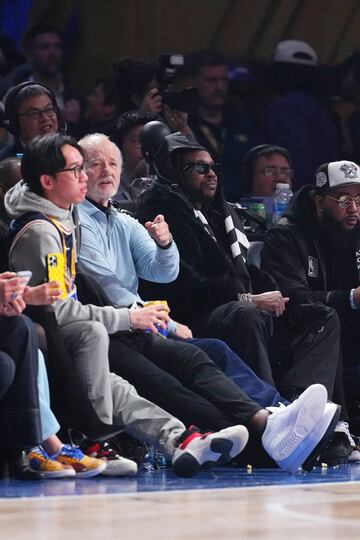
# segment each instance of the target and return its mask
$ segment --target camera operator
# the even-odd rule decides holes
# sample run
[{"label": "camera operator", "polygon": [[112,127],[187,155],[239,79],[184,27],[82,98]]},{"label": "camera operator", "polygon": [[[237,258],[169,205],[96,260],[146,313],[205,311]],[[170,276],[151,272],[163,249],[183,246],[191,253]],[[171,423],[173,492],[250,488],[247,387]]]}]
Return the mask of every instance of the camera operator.
[{"label": "camera operator", "polygon": [[[129,58],[123,58],[114,62],[113,66],[115,83],[118,91],[119,114],[138,109],[142,111],[161,115],[172,131],[180,131],[184,133],[191,133],[187,120],[189,111],[196,100],[196,92],[182,91],[173,90],[169,88],[172,84],[179,70],[176,65],[172,66],[171,62],[173,58],[181,63],[182,55],[167,55],[160,57],[159,61],[153,60],[137,60]],[[113,135],[112,130],[109,135]]]}]

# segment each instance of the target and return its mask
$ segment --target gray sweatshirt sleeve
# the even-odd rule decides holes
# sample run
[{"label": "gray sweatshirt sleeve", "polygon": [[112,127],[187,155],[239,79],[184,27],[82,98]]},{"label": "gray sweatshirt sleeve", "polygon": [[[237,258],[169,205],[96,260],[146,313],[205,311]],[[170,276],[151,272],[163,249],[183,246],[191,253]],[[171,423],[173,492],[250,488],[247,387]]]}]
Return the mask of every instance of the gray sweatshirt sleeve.
[{"label": "gray sweatshirt sleeve", "polygon": [[[27,226],[15,240],[11,248],[9,260],[10,269],[15,271],[26,270],[31,270],[33,274],[29,285],[35,286],[47,281],[46,257],[49,253],[62,252],[62,245],[57,231],[53,225],[45,221],[39,221]],[[64,300],[58,300],[53,306],[59,327],[77,321],[87,321],[92,320],[102,322],[110,335],[118,331],[128,331],[130,327],[130,316],[128,308],[115,308],[111,306],[100,307],[93,305],[84,305],[71,297]]]}]

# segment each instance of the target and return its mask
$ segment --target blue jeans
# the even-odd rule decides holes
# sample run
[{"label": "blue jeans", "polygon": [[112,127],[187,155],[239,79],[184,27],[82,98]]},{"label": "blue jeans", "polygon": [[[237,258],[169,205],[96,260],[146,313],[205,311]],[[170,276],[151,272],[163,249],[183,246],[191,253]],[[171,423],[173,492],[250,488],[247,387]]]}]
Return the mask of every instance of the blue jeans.
[{"label": "blue jeans", "polygon": [[290,403],[279,394],[275,388],[258,377],[244,361],[224,342],[218,339],[212,338],[193,338],[186,341],[202,349],[221,370],[231,379],[253,400],[263,407],[275,406],[281,403],[286,405]]},{"label": "blue jeans", "polygon": [[56,433],[60,428],[55,416],[50,408],[50,402],[49,387],[46,368],[44,358],[42,353],[39,349],[38,354],[39,357],[38,362],[38,390],[39,398],[40,418],[42,441],[48,439],[52,435]]}]

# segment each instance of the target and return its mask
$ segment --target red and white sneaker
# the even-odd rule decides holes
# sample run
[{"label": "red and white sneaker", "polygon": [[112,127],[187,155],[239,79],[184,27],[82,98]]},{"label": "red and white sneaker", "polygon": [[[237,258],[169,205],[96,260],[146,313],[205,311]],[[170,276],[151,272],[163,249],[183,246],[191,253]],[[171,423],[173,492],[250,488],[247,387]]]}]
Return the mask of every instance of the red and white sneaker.
[{"label": "red and white sneaker", "polygon": [[173,471],[177,476],[184,477],[190,477],[198,473],[201,468],[208,469],[218,464],[223,464],[229,462],[243,450],[247,443],[249,434],[245,426],[240,425],[236,425],[214,433],[208,433],[202,434],[193,426],[186,430],[178,440],[176,449],[172,458]]},{"label": "red and white sneaker", "polygon": [[102,471],[102,474],[106,476],[133,476],[137,474],[138,468],[136,463],[132,460],[120,456],[116,449],[107,442],[94,442],[84,448],[82,447],[84,454],[85,454],[94,458],[100,459],[106,462],[106,469]]}]

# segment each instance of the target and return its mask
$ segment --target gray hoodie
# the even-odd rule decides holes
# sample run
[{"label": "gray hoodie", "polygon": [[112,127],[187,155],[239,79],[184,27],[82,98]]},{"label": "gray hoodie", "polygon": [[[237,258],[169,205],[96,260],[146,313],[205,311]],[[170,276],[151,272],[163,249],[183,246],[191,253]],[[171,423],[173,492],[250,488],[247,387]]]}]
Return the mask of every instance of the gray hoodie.
[{"label": "gray hoodie", "polygon": [[[63,248],[58,231],[53,224],[47,221],[38,219],[26,224],[16,235],[10,248],[9,263],[10,269],[15,271],[26,270],[31,270],[33,275],[30,284],[34,286],[47,281],[46,255],[50,253],[57,253],[62,252]],[[76,321],[87,321],[92,320],[102,322],[110,335],[118,331],[128,331],[130,327],[130,319],[129,310],[125,308],[118,309],[110,306],[100,307],[93,305],[84,305],[71,297],[64,300],[59,300],[54,303],[53,307],[59,326],[63,326]],[[18,219],[28,212],[35,212],[49,215],[57,219],[61,224],[65,233],[72,233],[75,241],[74,226],[72,215],[72,207],[68,210],[60,208],[44,198],[31,191],[22,180],[8,191],[5,197],[5,207],[11,219]]]}]

